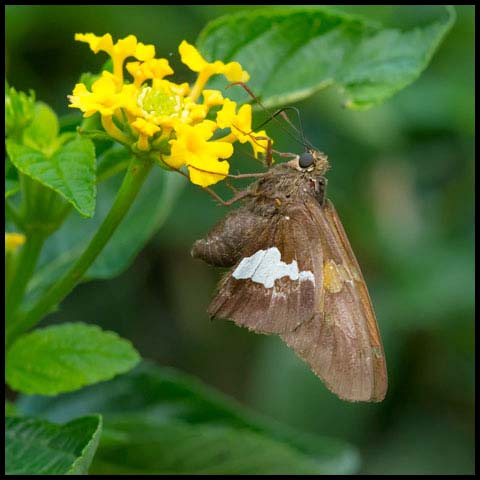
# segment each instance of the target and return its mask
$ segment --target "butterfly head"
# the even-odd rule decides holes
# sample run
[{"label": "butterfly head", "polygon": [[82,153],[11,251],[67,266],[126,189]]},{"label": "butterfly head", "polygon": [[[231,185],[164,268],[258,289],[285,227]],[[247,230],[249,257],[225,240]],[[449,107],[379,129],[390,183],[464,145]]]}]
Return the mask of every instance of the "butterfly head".
[{"label": "butterfly head", "polygon": [[298,171],[305,173],[307,172],[312,174],[316,176],[318,175],[322,176],[329,169],[328,156],[318,150],[314,149],[307,149],[307,150],[292,160],[293,161],[288,162],[290,166]]}]

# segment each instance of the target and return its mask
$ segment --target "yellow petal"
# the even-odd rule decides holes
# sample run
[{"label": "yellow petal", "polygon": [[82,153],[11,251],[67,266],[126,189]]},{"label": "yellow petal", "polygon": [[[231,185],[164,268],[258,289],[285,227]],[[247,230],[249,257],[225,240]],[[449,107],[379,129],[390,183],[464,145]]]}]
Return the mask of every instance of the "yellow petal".
[{"label": "yellow petal", "polygon": [[223,104],[225,100],[222,94],[219,90],[208,90],[206,89],[202,92],[204,100],[204,104],[208,106],[208,107],[212,106],[223,105]]},{"label": "yellow petal", "polygon": [[[254,132],[249,136],[248,141],[251,144],[255,158],[258,158],[259,153],[265,154],[267,151],[269,142],[269,138],[264,130],[258,132]],[[273,144],[273,141],[270,141],[270,144]]]},{"label": "yellow petal", "polygon": [[136,48],[136,50],[134,56],[139,60],[144,61],[149,60],[154,58],[155,54],[155,47],[152,45],[146,45],[140,42],[139,42]]},{"label": "yellow petal", "polygon": [[199,121],[204,119],[207,116],[208,112],[208,108],[206,105],[200,104],[193,104],[188,108],[189,116],[188,114],[189,120],[193,123],[195,123]]},{"label": "yellow petal", "polygon": [[250,77],[248,73],[241,67],[240,63],[236,62],[230,62],[224,66],[224,68],[222,72],[230,82],[247,82]]},{"label": "yellow petal", "polygon": [[169,142],[171,146],[171,154],[168,156],[163,158],[163,161],[168,165],[174,168],[178,169],[185,165],[185,162],[188,154],[185,143],[181,141],[174,139]]},{"label": "yellow petal", "polygon": [[83,34],[79,33],[75,33],[75,40],[87,43],[89,44],[90,48],[94,53],[98,53],[100,51],[104,51],[111,55],[113,47],[113,42],[112,38],[110,34],[106,34],[100,37],[95,35],[92,33]]},{"label": "yellow petal", "polygon": [[217,123],[220,128],[230,128],[232,133],[242,144],[249,140],[249,135],[251,132],[251,123],[252,109],[251,105],[247,104],[242,105],[237,114],[236,111],[236,103],[226,98],[223,107],[217,114]]},{"label": "yellow petal", "polygon": [[131,74],[135,82],[138,88],[145,80],[152,79],[162,79],[166,76],[175,73],[166,59],[151,59],[144,62],[140,62],[136,61],[127,63],[126,66],[127,71]]},{"label": "yellow petal", "polygon": [[140,132],[149,137],[153,136],[153,135],[159,131],[160,131],[160,127],[159,127],[153,123],[147,121],[142,118],[139,118],[132,122],[131,125]]},{"label": "yellow petal", "polygon": [[213,157],[198,159],[193,157],[191,162],[189,162],[188,167],[191,182],[197,185],[204,187],[217,183],[225,178],[229,171],[229,164],[225,161],[219,161]]},{"label": "yellow petal", "polygon": [[137,38],[133,35],[128,35],[127,37],[118,40],[116,44],[114,45],[114,49],[115,55],[121,57],[125,58],[129,56],[134,56],[136,52],[137,46]]},{"label": "yellow petal", "polygon": [[184,40],[183,40],[179,47],[179,51],[181,58],[182,63],[188,66],[191,70],[195,72],[199,72],[203,70],[208,64],[208,63],[201,55],[195,47]]},{"label": "yellow petal", "polygon": [[210,141],[207,148],[208,154],[213,156],[219,158],[225,159],[231,157],[233,153],[233,147],[231,143],[220,141]]},{"label": "yellow petal", "polygon": [[226,98],[222,107],[217,113],[216,119],[217,123],[220,128],[229,128],[233,123],[236,119],[236,103],[230,99]]},{"label": "yellow petal", "polygon": [[111,73],[107,71],[103,71],[101,77],[92,84],[92,93],[99,95],[103,95],[107,96],[114,95],[117,91],[117,87],[118,83],[115,78]]},{"label": "yellow petal", "polygon": [[238,138],[241,143],[245,143],[248,139],[251,132],[251,127],[252,107],[248,104],[244,104],[240,108],[235,121],[232,129],[232,133],[236,134]]},{"label": "yellow petal", "polygon": [[161,89],[166,85],[170,91],[176,95],[183,97],[187,95],[190,91],[190,85],[186,82],[181,84],[177,84],[164,79],[154,78],[152,82],[152,89]]}]

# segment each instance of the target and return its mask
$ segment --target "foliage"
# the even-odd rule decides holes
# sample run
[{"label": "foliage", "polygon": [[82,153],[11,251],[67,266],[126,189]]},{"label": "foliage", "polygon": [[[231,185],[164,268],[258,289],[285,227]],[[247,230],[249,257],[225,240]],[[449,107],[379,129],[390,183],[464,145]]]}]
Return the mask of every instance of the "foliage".
[{"label": "foliage", "polygon": [[23,397],[19,408],[28,415],[39,415],[54,421],[65,421],[83,412],[96,411],[104,415],[105,431],[91,473],[133,474],[172,473],[222,473],[226,474],[255,473],[271,474],[287,472],[298,473],[353,473],[358,463],[357,454],[353,448],[334,439],[305,435],[253,413],[191,377],[171,369],[162,369],[146,362],[129,373],[109,382],[86,388],[78,392],[53,398],[37,397]]},{"label": "foliage", "polygon": [[102,429],[101,417],[92,415],[78,418],[63,425],[52,424],[43,420],[25,417],[6,417],[5,421],[6,463],[6,474],[34,475],[83,474],[87,474],[99,441]]},{"label": "foliage", "polygon": [[422,27],[403,32],[397,29],[388,29],[359,17],[343,14],[316,6],[309,8],[299,7],[282,10],[261,10],[224,17],[210,23],[199,36],[199,46],[208,58],[237,59],[253,77],[250,85],[254,92],[258,92],[264,104],[270,106],[299,100],[334,83],[343,93],[348,108],[365,109],[382,102],[415,80],[427,66],[435,50],[454,22],[455,12],[449,7],[445,17]]}]

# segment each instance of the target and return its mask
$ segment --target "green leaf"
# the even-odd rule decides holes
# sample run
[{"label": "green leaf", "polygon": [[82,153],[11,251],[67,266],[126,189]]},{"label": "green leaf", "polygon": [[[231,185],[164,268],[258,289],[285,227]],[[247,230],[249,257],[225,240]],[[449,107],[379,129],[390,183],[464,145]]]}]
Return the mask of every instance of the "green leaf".
[{"label": "green leaf", "polygon": [[53,398],[39,397],[21,397],[18,408],[26,414],[40,415],[51,420],[62,421],[94,410],[104,414],[106,430],[92,468],[94,473],[158,473],[166,471],[180,473],[252,473],[256,471],[264,473],[278,473],[281,467],[284,473],[324,473],[339,474],[354,473],[358,467],[358,454],[351,446],[339,440],[299,432],[255,413],[193,378],[172,369],[160,368],[145,362],[134,370],[109,382],[88,387],[78,392]]},{"label": "green leaf", "polygon": [[5,198],[7,198],[15,194],[19,189],[19,183],[18,179],[9,178],[5,178]]},{"label": "green leaf", "polygon": [[14,403],[7,400],[5,400],[5,416],[15,416],[17,412],[16,411],[16,406]]},{"label": "green leaf", "polygon": [[5,88],[5,132],[7,137],[21,131],[33,120],[35,105],[35,91],[30,90],[28,95],[22,91],[17,92],[15,88],[9,86],[6,81]]},{"label": "green leaf", "polygon": [[59,131],[59,124],[57,116],[53,110],[47,105],[41,102],[36,102],[33,120],[23,133],[23,143],[27,146],[41,151],[47,154],[51,151],[52,146],[56,146],[56,141]]},{"label": "green leaf", "polygon": [[87,474],[99,441],[102,428],[102,421],[100,415],[93,415],[74,420],[64,425],[58,425],[34,418],[16,417],[6,417],[5,422],[5,474],[10,475],[43,475],[78,474]]},{"label": "green leaf", "polygon": [[299,474],[326,473],[315,460],[284,443],[245,429],[238,429],[222,425],[192,425],[173,421],[156,423],[149,418],[139,417],[110,423],[106,438],[102,439],[102,445],[92,467],[92,474],[156,474],[160,473],[183,474]]},{"label": "green leaf", "polygon": [[36,180],[47,187],[57,192],[75,207],[80,214],[86,217],[90,217],[94,214],[96,194],[95,173],[96,164],[94,146],[90,140],[78,137],[64,145],[51,156],[33,148],[7,140],[7,150],[10,160],[20,172]]},{"label": "green leaf", "polygon": [[86,385],[109,379],[118,374],[128,371],[138,363],[140,357],[129,341],[121,338],[114,332],[102,331],[98,326],[79,323],[68,323],[36,330],[20,337],[9,350],[6,357],[6,381],[12,389],[25,393],[34,393],[46,395],[53,395],[78,389]]},{"label": "green leaf", "polygon": [[[179,193],[186,183],[179,175],[169,173],[157,168],[152,171],[130,210],[109,242],[87,273],[85,279],[104,278],[111,278],[127,268],[141,249],[160,228],[172,210]],[[32,302],[67,270],[83,250],[107,213],[118,190],[119,178],[111,178],[100,187],[97,205],[97,213],[93,219],[87,220],[72,215],[53,236],[48,239],[43,250],[39,268],[35,273],[29,285],[29,294],[28,303]]]},{"label": "green leaf", "polygon": [[20,186],[18,177],[18,173],[8,158],[6,158],[5,167],[5,199],[15,194],[19,190]]},{"label": "green leaf", "polygon": [[[219,18],[209,23],[199,36],[197,43],[199,49],[208,60],[238,61],[250,74],[249,86],[266,106],[280,105],[305,98],[319,90],[333,84],[344,93],[346,105],[350,108],[365,109],[381,103],[414,81],[427,66],[436,49],[455,21],[455,12],[452,6],[443,11],[442,18],[427,25],[406,31],[384,28],[359,17],[341,13],[319,6],[284,8],[264,8]],[[216,76],[212,86],[217,89],[221,81]],[[232,96],[238,99],[240,94],[233,92]]]}]

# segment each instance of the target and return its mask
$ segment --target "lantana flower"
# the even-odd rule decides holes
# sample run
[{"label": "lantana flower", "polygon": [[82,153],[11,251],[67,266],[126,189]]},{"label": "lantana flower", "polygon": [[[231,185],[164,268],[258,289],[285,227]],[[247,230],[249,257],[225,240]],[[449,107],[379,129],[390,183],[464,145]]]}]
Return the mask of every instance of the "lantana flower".
[{"label": "lantana flower", "polygon": [[12,253],[10,252],[15,252],[19,247],[25,243],[26,238],[23,234],[17,233],[5,233],[5,252]]},{"label": "lantana flower", "polygon": [[[77,84],[69,97],[70,107],[81,109],[85,118],[99,113],[104,130],[113,138],[130,148],[134,153],[153,155],[161,164],[179,170],[186,166],[192,183],[205,187],[223,180],[229,173],[228,159],[233,155],[233,144],[249,142],[252,146],[255,157],[267,148],[268,140],[265,131],[251,132],[251,106],[242,105],[238,111],[236,103],[224,97],[219,90],[205,89],[208,80],[214,75],[224,75],[229,82],[246,82],[250,77],[238,62],[224,63],[220,61],[208,62],[193,45],[183,40],[179,46],[180,60],[198,76],[192,87],[187,83],[176,83],[166,78],[175,74],[167,59],[155,57],[155,47],[137,41],[136,36],[130,35],[114,43],[110,34],[99,36],[88,33],[75,35],[75,39],[87,43],[94,53],[105,52],[112,58],[113,72],[103,71],[98,79],[89,88],[83,83]],[[231,129],[222,138],[218,133],[224,129]],[[132,79],[124,80],[124,67]]]}]

